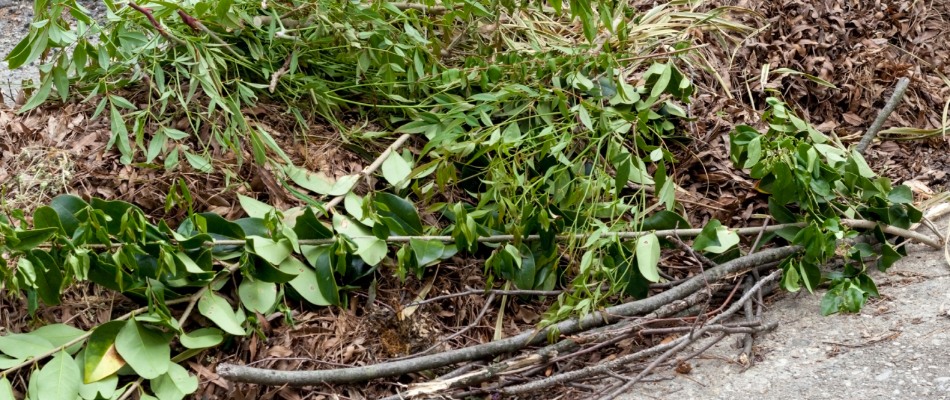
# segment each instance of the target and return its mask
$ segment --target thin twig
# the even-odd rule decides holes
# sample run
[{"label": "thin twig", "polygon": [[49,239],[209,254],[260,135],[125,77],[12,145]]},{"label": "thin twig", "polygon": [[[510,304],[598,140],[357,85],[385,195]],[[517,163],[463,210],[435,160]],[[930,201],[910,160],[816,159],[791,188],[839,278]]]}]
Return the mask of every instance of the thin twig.
[{"label": "thin twig", "polygon": [[884,107],[878,114],[876,118],[855,147],[855,151],[863,155],[866,149],[883,126],[884,123],[897,106],[902,98],[910,82],[909,78],[903,76],[897,83],[893,93]]},{"label": "thin twig", "polygon": [[170,41],[174,42],[185,47],[186,43],[184,41],[168,33],[154,17],[150,10],[142,7],[137,4],[131,1],[128,5],[132,8],[142,14],[148,19],[150,23],[159,33],[161,35]]},{"label": "thin twig", "polygon": [[[580,370],[568,372],[524,384],[502,389],[502,393],[508,395],[518,394],[537,391],[555,385],[585,377],[600,375],[607,371],[640,359],[665,351],[666,357],[658,358],[655,363],[661,362],[673,354],[670,350],[684,347],[691,342],[690,338],[702,336],[711,325],[707,325],[696,330],[693,334],[681,337],[666,344],[656,346],[606,362],[584,368]],[[709,324],[716,324],[735,313],[750,296],[744,296],[727,310],[709,320]],[[760,287],[781,276],[781,269],[776,271],[755,285]],[[636,379],[642,379],[645,374],[641,373]],[[723,266],[730,264],[726,262]]]},{"label": "thin twig", "polygon": [[407,304],[405,307],[412,307],[456,297],[485,294],[510,295],[548,296],[556,296],[564,293],[563,290],[552,290],[548,291],[544,290],[510,290],[492,289],[489,288],[485,289],[473,289],[461,292],[453,293],[439,296]]},{"label": "thin twig", "polygon": [[[668,358],[675,354],[713,328],[717,322],[733,314],[747,302],[751,299],[755,292],[767,283],[776,280],[782,276],[782,270],[777,270],[761,280],[757,283],[743,296],[726,311],[710,320],[707,325],[682,338],[677,345],[655,359],[650,365],[634,378],[624,384],[619,388],[611,393],[601,398],[601,400],[612,400],[627,390],[651,372],[657,366]],[[771,324],[769,326],[775,326]]]}]

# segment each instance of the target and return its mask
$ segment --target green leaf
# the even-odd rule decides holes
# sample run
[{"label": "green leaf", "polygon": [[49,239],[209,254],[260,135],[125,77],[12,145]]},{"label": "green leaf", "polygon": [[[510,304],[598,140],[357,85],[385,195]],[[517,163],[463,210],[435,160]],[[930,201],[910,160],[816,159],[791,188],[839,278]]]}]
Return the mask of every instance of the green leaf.
[{"label": "green leaf", "polygon": [[71,195],[60,195],[51,200],[49,206],[56,211],[62,226],[65,230],[66,235],[72,236],[78,227],[80,222],[77,215],[80,211],[86,209],[89,205],[79,197]]},{"label": "green leaf", "polygon": [[37,357],[50,351],[57,347],[41,336],[30,334],[8,334],[0,337],[0,351],[16,359],[25,359]]},{"label": "green leaf", "polygon": [[129,134],[126,125],[120,112],[114,105],[110,105],[111,136],[107,144],[106,150],[110,150],[114,144],[119,150],[121,155],[120,160],[123,164],[130,164],[132,160],[132,150],[129,138]]},{"label": "green leaf", "polygon": [[283,170],[293,182],[301,187],[322,195],[337,196],[343,195],[350,191],[359,180],[360,175],[349,175],[338,178],[332,178],[321,172],[312,172],[306,169],[290,165],[286,165]]},{"label": "green leaf", "polygon": [[292,245],[289,240],[285,238],[275,241],[274,240],[258,236],[247,236],[247,246],[250,253],[257,255],[273,265],[278,265],[286,259],[292,253]]},{"label": "green leaf", "polygon": [[202,155],[197,154],[187,150],[183,152],[185,156],[190,165],[197,171],[204,173],[210,173],[213,171],[213,167],[211,161],[208,156]]},{"label": "green leaf", "polygon": [[858,150],[851,150],[851,160],[856,168],[858,172],[861,177],[869,178],[873,178],[877,175],[873,171],[868,165],[861,154],[856,151]]},{"label": "green leaf", "polygon": [[671,80],[673,71],[673,67],[668,64],[655,64],[650,69],[650,71],[654,71],[658,70],[659,76],[652,86],[650,96],[652,98],[658,98],[667,88]]},{"label": "green leaf", "polygon": [[167,372],[168,364],[170,360],[170,349],[168,339],[161,333],[146,327],[132,318],[126,322],[117,335],[115,341],[115,348],[118,353],[138,375],[146,379],[153,379]]},{"label": "green leaf", "polygon": [[718,220],[714,219],[708,222],[699,235],[694,241],[693,248],[698,251],[704,251],[717,254],[721,254],[727,251],[734,246],[738,244],[740,240],[738,234],[721,225]]},{"label": "green leaf", "polygon": [[198,329],[189,333],[182,333],[179,338],[180,341],[183,346],[189,349],[202,349],[216,346],[223,341],[223,336],[222,331],[216,328],[210,327]]},{"label": "green leaf", "polygon": [[87,345],[84,351],[83,373],[85,383],[91,383],[99,381],[113,374],[126,365],[125,360],[115,351],[115,340],[120,330],[124,327],[126,323],[121,321],[110,321],[95,328],[87,341]]},{"label": "green leaf", "polygon": [[79,391],[81,384],[80,370],[73,359],[64,351],[61,351],[50,361],[45,365],[36,373],[31,376],[31,380],[36,380],[41,383],[37,386],[37,400],[53,400],[74,399],[79,395]]},{"label": "green leaf", "polygon": [[900,185],[893,188],[887,196],[888,200],[894,203],[899,204],[912,204],[914,199],[913,194],[911,190],[908,186],[904,185]]},{"label": "green leaf", "polygon": [[881,256],[878,261],[878,265],[877,266],[880,271],[885,271],[889,268],[898,260],[903,257],[894,249],[894,247],[886,242],[882,244],[881,251]]},{"label": "green leaf", "polygon": [[174,362],[169,362],[167,368],[167,372],[155,379],[151,379],[150,386],[155,395],[161,400],[181,400],[186,396],[197,391],[199,383],[196,376],[189,374],[187,370]]},{"label": "green leaf", "polygon": [[2,376],[4,377],[0,377],[0,400],[15,400],[13,391],[12,386],[6,376]]},{"label": "green leaf", "polygon": [[16,231],[15,236],[17,243],[9,245],[11,249],[25,251],[34,249],[39,245],[45,242],[56,233],[57,229],[58,228],[51,227],[39,229],[18,231]]},{"label": "green leaf", "polygon": [[238,336],[244,336],[246,333],[242,326],[242,321],[240,321],[228,302],[223,298],[215,294],[210,291],[206,291],[199,300],[198,305],[199,312],[212,321],[227,333]]},{"label": "green leaf", "polygon": [[376,193],[373,199],[375,208],[380,219],[391,231],[398,235],[422,235],[423,229],[420,218],[413,204],[410,202],[400,197],[389,193],[382,192]]},{"label": "green leaf", "polygon": [[412,172],[412,165],[404,159],[398,154],[394,152],[389,155],[381,166],[381,171],[384,178],[392,185],[396,187],[400,187],[400,184],[404,184]]},{"label": "green leaf", "polygon": [[[111,399],[118,385],[118,378],[117,374],[113,374],[96,382],[88,383],[82,381],[79,391],[79,395],[85,400],[97,400],[100,398]],[[84,367],[84,352],[82,351],[75,356],[76,367],[82,371]]]},{"label": "green leaf", "polygon": [[336,214],[334,216],[334,227],[337,232],[350,238],[357,247],[356,254],[359,256],[367,263],[374,266],[384,259],[388,251],[386,242],[373,236],[366,228],[351,218]]},{"label": "green leaf", "polygon": [[639,270],[644,277],[651,282],[659,282],[659,276],[658,263],[661,254],[659,240],[655,234],[651,233],[637,238],[636,249],[635,253]]},{"label": "green leaf", "polygon": [[239,286],[238,291],[242,304],[250,311],[264,314],[270,312],[277,300],[277,285],[273,283],[256,280],[245,277]]},{"label": "green leaf", "polygon": [[263,219],[271,212],[276,211],[274,207],[252,198],[238,194],[238,198],[243,210],[251,217]]},{"label": "green leaf", "polygon": [[296,277],[288,283],[303,299],[315,305],[326,306],[339,304],[338,288],[333,273],[333,268],[330,258],[330,246],[302,246],[308,260],[312,260],[317,270],[311,268],[295,258],[290,257],[279,266],[282,272],[296,274]]},{"label": "green leaf", "polygon": [[680,215],[672,211],[666,210],[662,210],[648,217],[643,220],[641,230],[645,231],[675,229],[688,229],[690,226],[687,220]]},{"label": "green leaf", "polygon": [[414,238],[410,240],[410,245],[412,249],[419,267],[424,267],[434,262],[441,260],[446,247],[441,241],[435,240],[423,240]]},{"label": "green leaf", "polygon": [[21,363],[25,360],[12,358],[0,355],[0,370],[3,370],[11,368]]},{"label": "green leaf", "polygon": [[35,228],[52,228],[64,235],[66,234],[56,210],[48,206],[40,206],[34,212],[34,217],[33,219]]},{"label": "green leaf", "polygon": [[792,262],[785,270],[781,282],[781,286],[787,290],[794,293],[800,290],[800,282],[801,278],[799,274],[798,270]]},{"label": "green leaf", "polygon": [[327,239],[333,237],[333,232],[326,226],[318,220],[311,207],[306,207],[301,215],[296,218],[294,230],[300,240]]},{"label": "green leaf", "polygon": [[[59,347],[85,334],[86,332],[68,325],[62,324],[52,324],[38,328],[31,333],[45,339],[55,346]],[[67,353],[74,354],[81,349],[82,344],[78,343],[67,349]]]}]

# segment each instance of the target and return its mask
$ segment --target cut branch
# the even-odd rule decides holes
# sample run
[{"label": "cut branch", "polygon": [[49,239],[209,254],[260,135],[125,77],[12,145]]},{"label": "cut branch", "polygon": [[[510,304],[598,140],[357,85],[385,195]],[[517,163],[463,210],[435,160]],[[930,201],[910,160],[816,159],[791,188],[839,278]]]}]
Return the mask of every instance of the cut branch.
[{"label": "cut branch", "polygon": [[903,77],[898,82],[891,97],[863,136],[859,143],[855,146],[855,151],[863,155],[866,149],[881,129],[884,123],[897,106],[902,98],[910,82],[909,78]]},{"label": "cut branch", "polygon": [[307,371],[289,371],[262,369],[224,363],[217,367],[218,375],[229,381],[270,385],[310,386],[326,383],[346,383],[361,382],[379,378],[396,376],[499,355],[520,350],[528,346],[539,344],[553,334],[570,335],[606,325],[621,318],[645,314],[689,295],[705,285],[707,281],[712,282],[767,262],[783,259],[800,251],[801,247],[791,246],[768,250],[732,260],[691,279],[685,283],[652,297],[611,307],[585,316],[571,319],[546,328],[533,330],[513,337],[489,343],[401,361],[381,363],[374,365],[331,370]]}]

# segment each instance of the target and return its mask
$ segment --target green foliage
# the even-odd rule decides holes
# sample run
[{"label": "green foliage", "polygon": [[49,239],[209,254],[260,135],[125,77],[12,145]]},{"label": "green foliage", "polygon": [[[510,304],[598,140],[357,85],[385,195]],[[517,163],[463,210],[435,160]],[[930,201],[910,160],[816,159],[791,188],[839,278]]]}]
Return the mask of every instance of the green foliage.
[{"label": "green foliage", "polygon": [[[125,321],[110,321],[96,328],[89,334],[63,324],[47,325],[28,333],[0,336],[0,350],[7,358],[6,369],[27,360],[62,352],[44,365],[32,379],[44,379],[56,373],[57,385],[38,385],[38,398],[72,398],[81,392],[96,393],[115,389],[116,375],[126,365],[137,375],[152,382],[150,387],[159,399],[180,399],[197,389],[197,380],[172,361],[171,347],[176,338],[186,349],[202,349],[222,344],[224,333],[243,337],[253,330],[252,316],[271,312],[286,300],[285,293],[319,306],[341,305],[340,289],[371,274],[360,254],[371,254],[375,264],[388,253],[387,245],[379,236],[426,233],[414,205],[397,196],[382,194],[375,196],[374,229],[340,215],[334,228],[320,221],[311,207],[280,212],[253,199],[243,198],[242,203],[252,217],[231,222],[211,213],[193,214],[174,231],[162,221],[158,225],[147,222],[141,210],[127,202],[93,199],[90,203],[69,195],[58,196],[48,207],[40,207],[33,216],[34,228],[29,230],[22,215],[17,224],[0,219],[0,252],[18,261],[15,267],[0,266],[4,286],[15,293],[22,291],[48,305],[58,304],[63,291],[74,282],[90,281],[118,291],[149,305],[146,312]],[[186,333],[169,311],[167,301],[185,297],[195,298],[198,312],[217,325]],[[454,245],[445,245],[439,241],[415,240],[410,243],[419,266],[430,266],[455,254]],[[226,297],[222,279],[230,273],[237,277],[235,291],[240,302],[233,306]]]},{"label": "green foliage", "polygon": [[811,292],[829,278],[830,289],[822,303],[822,313],[828,314],[840,311],[857,312],[868,297],[878,294],[866,272],[868,258],[883,272],[904,253],[903,247],[887,241],[879,227],[870,233],[881,244],[878,252],[866,243],[857,243],[849,250],[839,251],[847,256],[847,267],[843,270],[824,277],[818,267],[839,254],[838,240],[855,238],[857,233],[840,224],[842,218],[859,218],[904,228],[922,219],[922,213],[912,205],[913,197],[907,186],[892,187],[887,178],[877,176],[868,166],[860,154],[837,145],[794,114],[786,105],[776,98],[768,98],[769,109],[762,116],[769,129],[764,135],[747,126],[737,126],[731,136],[731,158],[738,167],[749,169],[752,177],[759,180],[756,189],[769,195],[769,211],[779,223],[807,222],[804,228],[791,228],[778,232],[779,237],[805,248],[802,256],[784,262],[783,288],[796,292],[803,285]]}]

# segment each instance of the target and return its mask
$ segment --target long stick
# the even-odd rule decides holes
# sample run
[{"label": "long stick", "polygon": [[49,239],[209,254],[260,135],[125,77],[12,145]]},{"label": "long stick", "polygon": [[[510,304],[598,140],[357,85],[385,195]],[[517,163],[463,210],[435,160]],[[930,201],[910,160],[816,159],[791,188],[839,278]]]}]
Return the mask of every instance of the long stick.
[{"label": "long stick", "polygon": [[551,334],[570,335],[602,326],[622,318],[651,312],[676,300],[682,299],[705,285],[706,281],[714,281],[761,264],[781,259],[797,253],[801,250],[801,246],[791,246],[763,251],[749,256],[738,258],[706,271],[702,276],[697,276],[678,286],[652,297],[611,307],[585,316],[571,319],[546,328],[530,331],[503,340],[416,358],[367,366],[328,370],[304,371],[288,371],[254,368],[226,363],[220,364],[217,368],[218,375],[230,381],[271,385],[309,386],[326,383],[350,383],[400,375],[412,372],[432,369],[463,362],[492,357],[544,342]]},{"label": "long stick", "polygon": [[884,123],[888,117],[894,110],[902,98],[910,82],[909,78],[903,77],[897,83],[893,93],[883,109],[879,113],[874,121],[855,148],[857,152],[863,155],[866,149],[874,138],[882,128]]}]

